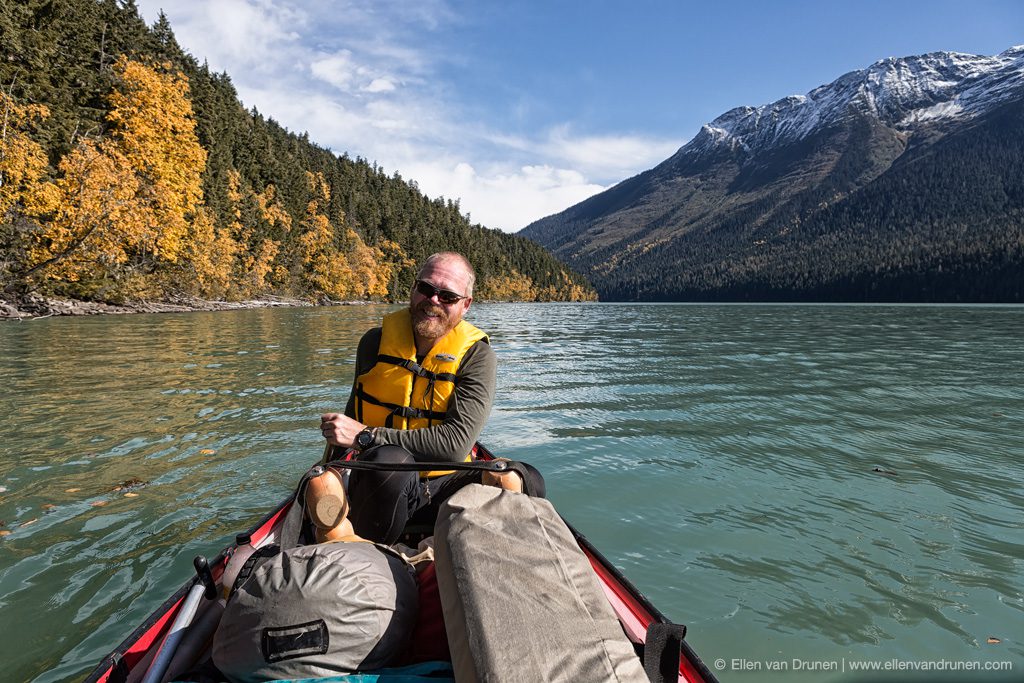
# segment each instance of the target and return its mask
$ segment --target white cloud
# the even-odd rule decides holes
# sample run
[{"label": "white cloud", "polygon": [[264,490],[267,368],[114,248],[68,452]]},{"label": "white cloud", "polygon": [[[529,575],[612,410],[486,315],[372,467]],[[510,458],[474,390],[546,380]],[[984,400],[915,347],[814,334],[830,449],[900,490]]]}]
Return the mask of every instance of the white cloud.
[{"label": "white cloud", "polygon": [[[244,103],[296,132],[308,131],[311,139],[340,153],[362,157],[417,183],[428,196],[455,198],[475,222],[510,231],[565,208],[668,157],[680,143],[638,135],[578,134],[569,123],[540,128],[536,133],[511,132],[485,120],[468,119],[467,111],[481,109],[460,101],[459,84],[444,75],[446,65],[469,56],[439,51],[423,37],[461,21],[443,0],[401,0],[392,4],[363,0],[340,2],[324,0],[181,0],[166,11],[181,45],[200,60],[208,59],[213,70],[228,72]],[[150,23],[159,11],[159,0],[138,0]],[[523,104],[509,101],[509,110]]]},{"label": "white cloud", "polygon": [[545,153],[575,167],[585,169],[591,174],[601,177],[625,178],[641,169],[649,168],[671,156],[680,146],[679,141],[654,139],[636,135],[572,136],[569,126],[565,125],[552,129],[543,145]]},{"label": "white cloud", "polygon": [[364,92],[374,93],[389,92],[395,90],[396,85],[386,78],[375,78],[371,83],[363,88]]},{"label": "white cloud", "polygon": [[351,51],[341,50],[340,52],[314,60],[310,65],[310,70],[313,76],[341,90],[347,90],[356,75],[357,68],[353,63]]},{"label": "white cloud", "polygon": [[[300,6],[292,7],[256,0],[219,0],[215,2],[200,2],[188,1],[177,3],[167,13],[180,44],[194,54],[200,61],[207,59],[215,70],[265,70],[273,65],[268,63],[268,55],[278,54],[288,46],[300,40],[301,34],[297,31],[306,24],[306,16]],[[151,3],[142,2],[143,8]]]},{"label": "white cloud", "polygon": [[406,176],[415,178],[421,190],[431,196],[442,196],[459,199],[461,211],[470,214],[473,221],[489,227],[510,231],[518,230],[537,219],[560,211],[607,188],[590,182],[579,172],[569,169],[560,169],[545,165],[514,168],[495,166],[479,172],[470,163],[463,161],[412,163]]}]

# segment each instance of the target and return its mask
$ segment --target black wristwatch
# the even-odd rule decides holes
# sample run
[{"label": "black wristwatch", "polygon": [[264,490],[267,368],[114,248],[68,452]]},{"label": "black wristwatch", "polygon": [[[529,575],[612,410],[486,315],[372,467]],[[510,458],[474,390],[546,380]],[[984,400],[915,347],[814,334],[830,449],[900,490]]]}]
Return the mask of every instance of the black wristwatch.
[{"label": "black wristwatch", "polygon": [[357,434],[355,441],[355,447],[361,452],[373,447],[376,443],[376,438],[375,431],[371,428],[368,427]]}]

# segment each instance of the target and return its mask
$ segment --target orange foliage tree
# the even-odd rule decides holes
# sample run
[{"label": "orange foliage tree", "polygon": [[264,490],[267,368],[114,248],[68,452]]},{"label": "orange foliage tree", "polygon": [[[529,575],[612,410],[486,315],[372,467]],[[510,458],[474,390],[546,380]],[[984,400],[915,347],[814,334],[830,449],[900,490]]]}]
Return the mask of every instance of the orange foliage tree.
[{"label": "orange foliage tree", "polygon": [[208,156],[196,137],[193,112],[188,96],[188,80],[183,74],[169,72],[171,64],[163,64],[161,70],[120,57],[113,67],[121,82],[109,98],[113,109],[107,117],[113,128],[113,140],[137,176],[144,181],[140,186],[139,199],[144,203],[148,224],[144,226],[144,246],[155,256],[170,262],[176,261],[188,232],[188,222],[202,198],[201,178]]},{"label": "orange foliage tree", "polygon": [[482,300],[511,301],[532,301],[536,299],[537,290],[532,279],[513,269],[509,275],[491,276],[482,283],[476,296]]},{"label": "orange foliage tree", "polygon": [[328,218],[322,211],[330,202],[330,187],[321,173],[306,172],[312,197],[308,203],[305,216],[300,225],[302,233],[298,240],[299,280],[303,290],[314,298],[345,299],[353,290],[354,275],[346,259],[342,259],[336,244],[335,232]]},{"label": "orange foliage tree", "polygon": [[75,292],[86,295],[98,293],[113,299],[157,294],[152,274],[162,266],[175,263],[186,249],[186,242],[197,234],[193,219],[206,220],[198,212],[202,201],[201,178],[207,156],[197,139],[186,77],[169,71],[169,65],[148,66],[122,57],[113,66],[119,83],[110,97],[112,109],[108,116],[112,134],[100,141],[84,140],[60,163],[55,187],[58,209],[35,233],[26,275],[36,275],[52,281],[91,283]]},{"label": "orange foliage tree", "polygon": [[53,209],[57,204],[57,197],[52,185],[43,180],[47,167],[47,158],[42,146],[32,140],[31,135],[36,125],[48,116],[47,107],[40,105],[19,105],[11,95],[0,90],[0,283],[21,269],[25,257],[22,233],[30,226],[35,227],[35,220]]},{"label": "orange foliage tree", "polygon": [[300,226],[303,231],[298,240],[299,272],[298,283],[300,290],[316,299],[384,299],[395,286],[399,272],[414,265],[399,244],[385,239],[377,246],[368,245],[355,230],[344,225],[337,229],[323,212],[330,201],[330,187],[321,173],[306,173],[313,199],[308,203],[305,217]]},{"label": "orange foliage tree", "polygon": [[188,277],[179,279],[177,286],[184,292],[204,297],[231,298],[235,289],[234,274],[234,265],[243,246],[234,240],[226,229],[216,227],[212,212],[204,206],[198,209],[194,219],[191,223],[183,257],[183,271]]},{"label": "orange foliage tree", "polygon": [[[280,241],[259,237],[254,222],[261,221],[268,226],[286,232],[291,228],[291,217],[280,204],[274,185],[268,185],[263,192],[258,194],[242,186],[241,174],[231,168],[227,174],[226,194],[230,204],[228,225],[216,225],[211,211],[206,206],[198,210],[186,243],[185,256],[182,271],[189,276],[178,284],[182,290],[202,297],[216,297],[236,300],[263,295],[272,288],[271,279],[284,277],[275,262],[281,248]],[[248,202],[257,207],[258,216],[244,214],[242,205]]]},{"label": "orange foliage tree", "polygon": [[55,205],[55,197],[50,188],[39,182],[46,172],[47,164],[46,154],[41,146],[30,138],[30,134],[35,125],[48,116],[48,109],[42,105],[18,105],[11,96],[0,90],[0,220],[7,221],[12,219],[11,212],[16,211],[31,216],[47,212]]},{"label": "orange foliage tree", "polygon": [[[287,276],[284,268],[275,262],[281,250],[281,242],[265,237],[260,240],[255,234],[253,226],[243,226],[240,221],[237,236],[239,241],[250,245],[236,267],[237,279],[242,296],[251,296],[267,290],[274,281],[281,281]],[[274,184],[265,186],[263,193],[250,193],[258,208],[260,218],[270,229],[285,233],[290,231],[293,219],[282,204]],[[242,198],[238,191],[241,181],[240,175],[233,170],[230,175],[237,196],[236,203]],[[236,209],[236,218],[241,215]]]}]

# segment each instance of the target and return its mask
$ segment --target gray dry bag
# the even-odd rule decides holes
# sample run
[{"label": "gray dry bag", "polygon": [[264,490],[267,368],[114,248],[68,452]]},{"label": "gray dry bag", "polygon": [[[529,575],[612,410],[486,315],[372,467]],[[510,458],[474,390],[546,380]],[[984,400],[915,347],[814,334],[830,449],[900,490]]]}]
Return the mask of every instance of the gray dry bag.
[{"label": "gray dry bag", "polygon": [[411,567],[389,549],[365,542],[342,542],[299,546],[264,558],[250,558],[254,563],[249,573],[244,569],[227,604],[213,644],[213,662],[232,683],[322,677],[384,667],[395,663],[395,658],[404,651],[416,619],[417,590]]}]

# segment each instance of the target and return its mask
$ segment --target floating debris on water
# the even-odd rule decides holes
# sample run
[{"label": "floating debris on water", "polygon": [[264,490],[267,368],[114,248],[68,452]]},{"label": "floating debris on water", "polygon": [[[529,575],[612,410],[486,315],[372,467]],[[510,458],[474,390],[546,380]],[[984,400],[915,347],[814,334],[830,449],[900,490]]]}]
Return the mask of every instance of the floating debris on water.
[{"label": "floating debris on water", "polygon": [[51,503],[48,503],[41,505],[41,509],[48,512],[52,510],[56,509],[56,505]]},{"label": "floating debris on water", "polygon": [[1004,414],[1000,412],[995,412],[991,414],[994,417],[1004,417]]},{"label": "floating debris on water", "polygon": [[871,472],[882,474],[888,476],[894,476],[892,477],[898,476],[895,471],[889,470],[879,467],[874,467]]},{"label": "floating debris on water", "polygon": [[1002,641],[998,638],[993,636],[989,636],[987,640],[988,645],[989,644],[1000,644],[1001,642]]},{"label": "floating debris on water", "polygon": [[65,489],[65,493],[76,493],[81,491],[83,489],[75,487],[71,488]]},{"label": "floating debris on water", "polygon": [[150,482],[136,478],[132,478],[122,482],[113,488],[114,491],[124,491],[139,488],[146,486]]},{"label": "floating debris on water", "polygon": [[124,497],[130,498],[133,497],[138,497],[139,495],[138,493],[130,492],[124,494]]},{"label": "floating debris on water", "polygon": [[11,535],[12,532],[8,530],[0,530],[0,537],[5,537]]},{"label": "floating debris on water", "polygon": [[216,451],[212,449],[203,449],[198,452],[203,455],[211,455],[216,453]]},{"label": "floating debris on water", "polygon": [[33,518],[19,525],[19,528],[23,528],[31,525],[38,521],[38,518]]},{"label": "floating debris on water", "polygon": [[90,503],[91,508],[92,507],[101,507],[107,505],[108,501],[102,500],[97,500]]}]

